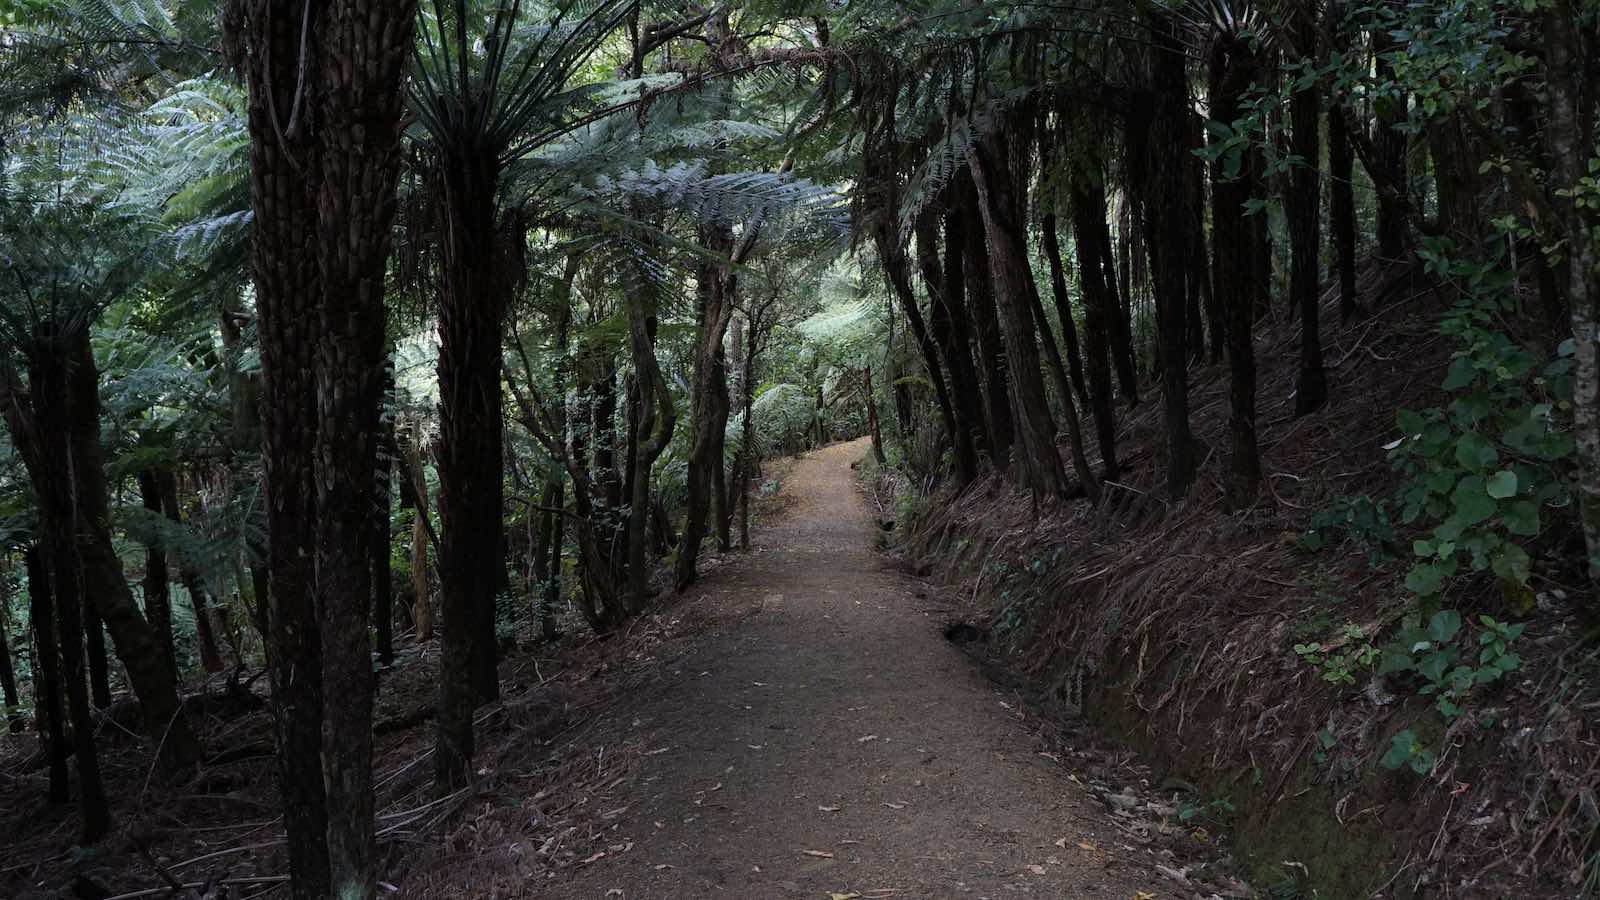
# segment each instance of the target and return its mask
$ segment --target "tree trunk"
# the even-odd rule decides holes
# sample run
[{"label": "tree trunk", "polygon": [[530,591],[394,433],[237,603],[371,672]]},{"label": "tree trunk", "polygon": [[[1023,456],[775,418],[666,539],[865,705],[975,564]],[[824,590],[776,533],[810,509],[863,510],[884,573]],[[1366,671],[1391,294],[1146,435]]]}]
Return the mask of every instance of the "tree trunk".
[{"label": "tree trunk", "polygon": [[977,351],[976,367],[986,425],[987,446],[991,462],[997,472],[1004,473],[1009,469],[1015,431],[1008,384],[1010,367],[1006,357],[996,306],[986,234],[977,194],[970,173],[963,171],[953,189],[957,202],[954,208],[960,211],[962,246],[962,271],[972,316],[973,334]]},{"label": "tree trunk", "polygon": [[11,599],[8,558],[0,557],[0,690],[3,694],[8,730],[15,735],[24,731],[24,720],[20,707],[10,641],[10,607]]},{"label": "tree trunk", "polygon": [[873,227],[873,236],[878,255],[893,296],[906,316],[909,331],[916,344],[935,398],[946,439],[956,451],[956,478],[959,487],[969,484],[976,478],[976,462],[970,442],[963,446],[959,441],[960,429],[935,342],[923,318],[910,280],[904,248],[900,243],[892,225],[886,221],[881,221]]},{"label": "tree trunk", "polygon": [[1125,274],[1120,281],[1107,213],[1103,186],[1100,186],[1094,217],[1089,223],[1093,238],[1090,248],[1097,256],[1105,289],[1107,330],[1110,339],[1111,357],[1120,394],[1130,408],[1139,402],[1136,360],[1132,341],[1130,301]]},{"label": "tree trunk", "polygon": [[[377,451],[369,551],[373,592],[373,616],[376,650],[380,662],[386,666],[393,664],[393,588],[391,563],[392,541],[392,503],[395,463],[397,451],[392,413],[387,413],[380,425],[379,446]],[[394,389],[394,359],[389,355],[384,365],[384,406],[390,406]]]},{"label": "tree trunk", "polygon": [[1012,174],[1005,130],[999,130],[986,141],[970,145],[967,153],[978,197],[978,204],[990,250],[990,266],[1001,316],[1006,357],[1012,369],[1010,390],[1020,434],[1026,477],[1035,505],[1055,500],[1065,494],[1065,478],[1054,443],[1056,431],[1043,390],[1030,297],[1036,296],[1032,273],[1028,264],[1023,223],[1015,215],[1022,205],[1014,194],[1016,181]]},{"label": "tree trunk", "polygon": [[[251,46],[247,69],[254,219],[253,258],[265,401],[265,483],[269,539],[269,645],[291,879],[294,900],[371,898],[375,889],[371,769],[372,678],[369,639],[371,510],[385,326],[383,287],[393,216],[402,108],[401,78],[410,53],[415,3],[336,0],[317,6],[254,0],[240,9]],[[316,104],[302,120],[302,103]]]},{"label": "tree trunk", "polygon": [[915,230],[918,266],[930,298],[929,330],[948,376],[955,424],[954,438],[958,476],[965,484],[976,477],[977,467],[976,435],[981,432],[978,390],[966,334],[967,330],[961,294],[964,290],[959,249],[959,215],[952,217],[958,230],[954,235],[946,233],[946,239],[955,238],[958,252],[953,255],[947,253],[942,266],[938,250],[940,239],[937,217],[926,212],[917,222]]},{"label": "tree trunk", "polygon": [[316,35],[327,54],[321,64],[318,123],[323,126],[317,205],[318,272],[322,294],[317,324],[316,504],[318,520],[315,565],[324,697],[339,698],[323,707],[321,765],[327,800],[327,842],[332,897],[369,898],[375,893],[375,842],[372,781],[372,707],[374,679],[368,630],[372,592],[369,548],[386,345],[385,276],[391,241],[404,99],[401,82],[412,50],[415,3],[345,0],[333,4]]},{"label": "tree trunk", "polygon": [[[1212,194],[1213,294],[1226,300],[1228,319],[1226,331],[1230,369],[1231,443],[1227,497],[1231,508],[1244,509],[1255,501],[1262,475],[1255,425],[1256,376],[1252,329],[1257,312],[1265,305],[1264,286],[1257,277],[1260,242],[1244,207],[1260,195],[1261,163],[1259,151],[1248,147],[1238,150],[1238,157],[1217,159],[1212,165]],[[1233,129],[1242,116],[1244,100],[1259,76],[1259,63],[1247,40],[1226,34],[1213,40],[1209,65],[1209,91],[1212,120]]]},{"label": "tree trunk", "polygon": [[1589,74],[1573,7],[1557,2],[1542,9],[1542,29],[1547,50],[1546,79],[1549,103],[1546,137],[1551,168],[1551,187],[1557,192],[1551,205],[1555,224],[1571,247],[1559,288],[1570,312],[1574,345],[1574,435],[1579,465],[1578,486],[1580,513],[1587,550],[1592,605],[1600,606],[1600,256],[1595,242],[1600,216],[1593,208],[1581,208],[1569,192],[1587,176],[1596,138],[1596,124],[1591,104],[1593,79]]},{"label": "tree trunk", "polygon": [[1085,385],[1084,368],[1078,333],[1065,278],[1065,269],[1060,248],[1056,215],[1052,210],[1041,218],[1042,235],[1041,239],[1050,271],[1053,300],[1062,331],[1071,384],[1080,405],[1089,408],[1088,392]]},{"label": "tree trunk", "polygon": [[496,251],[495,203],[499,176],[496,160],[447,158],[437,184],[441,233],[450,237],[441,244],[440,339],[440,438],[437,465],[439,475],[441,664],[435,773],[439,791],[457,788],[468,780],[473,752],[472,717],[476,707],[497,697],[494,630],[495,577],[503,518],[501,356],[506,290],[513,273],[503,272]]},{"label": "tree trunk", "polygon": [[92,845],[110,832],[111,819],[100,773],[86,673],[83,634],[83,563],[80,553],[79,530],[75,525],[80,465],[71,430],[74,416],[85,412],[74,407],[67,362],[59,342],[72,339],[56,334],[43,337],[29,357],[29,381],[33,399],[33,439],[39,452],[43,477],[36,482],[36,491],[49,552],[49,575],[58,628],[62,681],[70,718],[83,824],[80,843]]},{"label": "tree trunk", "polygon": [[[688,589],[696,580],[700,546],[705,536],[711,509],[711,496],[720,467],[726,422],[717,415],[719,408],[726,410],[726,387],[722,345],[734,311],[735,273],[721,262],[702,266],[699,277],[700,325],[695,348],[693,393],[693,439],[687,469],[687,507],[683,533],[675,565],[674,582],[679,593]],[[714,253],[731,256],[735,244],[724,226],[702,228],[701,244]]]},{"label": "tree trunk", "polygon": [[871,372],[871,365],[864,366],[866,415],[874,458],[880,467],[888,464],[884,451]]},{"label": "tree trunk", "polygon": [[[1409,116],[1409,96],[1403,89],[1398,96],[1380,96],[1375,102],[1375,171],[1369,172],[1377,189],[1377,235],[1379,256],[1388,261],[1401,260],[1409,250],[1407,137],[1402,130]],[[1372,28],[1372,47],[1376,60],[1376,77],[1379,84],[1399,84],[1392,57],[1404,49],[1402,44],[1392,36],[1389,25],[1381,23]],[[1400,6],[1399,0],[1385,0],[1389,5]]]},{"label": "tree trunk", "polygon": [[174,671],[164,661],[155,632],[140,613],[113,544],[109,523],[109,493],[105,475],[104,453],[100,443],[99,379],[87,329],[78,329],[67,351],[71,443],[75,468],[76,520],[84,599],[92,603],[109,633],[143,712],[147,735],[160,744],[162,765],[171,772],[199,759],[202,749],[178,703]]},{"label": "tree trunk", "polygon": [[252,251],[262,375],[264,493],[268,536],[267,567],[269,576],[267,654],[274,712],[274,733],[293,900],[325,900],[330,894],[326,802],[321,763],[322,672],[317,610],[313,599],[316,524],[314,463],[316,395],[313,374],[320,292],[317,274],[316,191],[320,171],[314,164],[315,143],[305,130],[278,138],[280,127],[299,94],[287,74],[297,70],[300,33],[309,26],[279,4],[258,0],[251,9],[249,29],[257,44],[249,70],[253,219]]},{"label": "tree trunk", "polygon": [[[173,642],[171,615],[171,600],[166,555],[159,542],[153,542],[146,550],[145,578],[143,587],[145,615],[155,633],[158,645],[168,666],[177,671]],[[162,514],[163,504],[157,472],[146,468],[138,473],[137,480],[144,508],[158,516]]]},{"label": "tree trunk", "polygon": [[61,688],[60,656],[55,619],[55,605],[50,585],[47,565],[41,545],[33,544],[25,552],[25,564],[28,583],[30,621],[34,632],[34,695],[35,715],[47,753],[49,766],[49,798],[52,803],[65,804],[69,801],[68,766],[65,714]]},{"label": "tree trunk", "polygon": [[[1301,320],[1301,349],[1300,370],[1296,384],[1296,416],[1306,415],[1322,407],[1328,397],[1319,327],[1320,179],[1320,86],[1313,85],[1292,95],[1290,102],[1292,152],[1303,161],[1293,169],[1290,201],[1287,206],[1291,244],[1291,295]],[[1296,26],[1296,48],[1303,60],[1316,58],[1316,25],[1313,12],[1307,12],[1307,19]]]},{"label": "tree trunk", "polygon": [[1345,109],[1335,102],[1328,110],[1330,182],[1330,220],[1340,291],[1340,311],[1342,320],[1348,320],[1359,311],[1356,283],[1356,221],[1353,179],[1353,154],[1350,144]]},{"label": "tree trunk", "polygon": [[1129,120],[1129,146],[1144,145],[1143,153],[1136,153],[1138,170],[1132,179],[1140,188],[1148,254],[1151,261],[1158,314],[1167,445],[1167,488],[1171,498],[1185,497],[1198,467],[1198,451],[1189,423],[1187,368],[1187,264],[1192,233],[1183,166],[1171,162],[1189,157],[1187,118],[1189,114],[1185,57],[1173,13],[1153,8],[1147,11],[1154,44],[1154,63],[1145,92]]},{"label": "tree trunk", "polygon": [[1104,468],[1104,477],[1111,480],[1119,476],[1115,443],[1116,425],[1112,398],[1111,349],[1111,320],[1116,313],[1098,247],[1098,229],[1105,229],[1105,202],[1103,185],[1089,176],[1079,174],[1073,179],[1070,195],[1075,243],[1083,294],[1086,360],[1092,412]]},{"label": "tree trunk", "polygon": [[[179,557],[179,577],[190,598],[196,629],[196,639],[203,669],[209,673],[221,672],[223,664],[212,626],[209,611],[209,594],[199,574]],[[169,521],[181,525],[182,519],[177,490],[177,481],[175,473],[169,469],[162,469],[155,472],[161,499],[162,511]]]},{"label": "tree trunk", "polygon": [[[649,568],[647,558],[647,530],[652,466],[669,445],[676,423],[676,415],[670,391],[655,356],[654,339],[641,298],[631,292],[625,300],[629,330],[631,355],[638,384],[639,408],[638,432],[640,437],[636,468],[631,477],[632,492],[629,502],[627,553],[628,614],[632,616],[643,610],[649,599]],[[727,522],[725,518],[719,522],[719,539],[726,543]]]}]

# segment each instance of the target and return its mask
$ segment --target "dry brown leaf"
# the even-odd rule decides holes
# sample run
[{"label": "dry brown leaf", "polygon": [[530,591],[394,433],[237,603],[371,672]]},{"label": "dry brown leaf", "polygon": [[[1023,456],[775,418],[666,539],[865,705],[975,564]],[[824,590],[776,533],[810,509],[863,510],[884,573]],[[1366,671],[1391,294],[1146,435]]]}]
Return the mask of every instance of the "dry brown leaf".
[{"label": "dry brown leaf", "polygon": [[829,896],[829,900],[856,900],[864,895],[854,891],[846,893],[834,892],[830,892]]}]

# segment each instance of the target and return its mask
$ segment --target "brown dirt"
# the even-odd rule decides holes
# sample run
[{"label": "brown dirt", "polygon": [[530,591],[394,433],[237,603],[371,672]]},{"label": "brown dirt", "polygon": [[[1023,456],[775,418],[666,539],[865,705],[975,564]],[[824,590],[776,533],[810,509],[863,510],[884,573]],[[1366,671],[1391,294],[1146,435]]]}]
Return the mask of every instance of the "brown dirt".
[{"label": "brown dirt", "polygon": [[850,469],[867,447],[860,441],[826,447],[805,456],[783,482],[789,506],[781,521],[758,533],[758,550],[715,571],[689,604],[712,612],[713,624],[686,654],[662,666],[659,679],[627,696],[609,714],[622,745],[641,748],[624,783],[591,801],[599,813],[589,856],[552,881],[527,883],[522,896],[577,898],[787,897],[1010,897],[1131,898],[1145,891],[1170,897],[1149,859],[1124,856],[1120,827],[1058,763],[1046,757],[1022,713],[941,636],[942,611],[916,583],[871,549],[876,529]]}]

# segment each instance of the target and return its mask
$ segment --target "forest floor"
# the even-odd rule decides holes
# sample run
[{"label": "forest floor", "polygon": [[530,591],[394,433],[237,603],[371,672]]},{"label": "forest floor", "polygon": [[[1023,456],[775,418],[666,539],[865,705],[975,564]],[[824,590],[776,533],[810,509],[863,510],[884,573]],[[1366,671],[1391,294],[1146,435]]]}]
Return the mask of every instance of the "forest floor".
[{"label": "forest floor", "polygon": [[[1101,743],[1081,722],[1063,718],[942,634],[962,600],[914,576],[874,546],[882,534],[854,470],[868,444],[856,440],[769,465],[783,490],[759,503],[753,552],[712,556],[697,588],[659,604],[622,634],[598,641],[577,622],[559,644],[525,638],[500,663],[501,698],[478,711],[474,784],[440,797],[430,778],[438,641],[406,639],[382,674],[375,713],[374,784],[378,821],[380,897],[662,900],[710,896],[836,900],[1036,897],[1117,900],[1254,896],[1234,879],[1204,818],[1185,816],[1173,784],[1160,782],[1123,747]],[[167,779],[153,770],[151,747],[106,719],[99,736],[116,831],[92,850],[73,847],[76,807],[48,803],[33,735],[0,736],[0,898],[214,897],[223,884],[241,900],[282,897],[287,873],[264,677],[219,695],[226,674],[193,686],[197,726],[211,754],[197,770]]]},{"label": "forest floor", "polygon": [[758,549],[711,574],[700,589],[720,620],[649,689],[633,693],[612,715],[647,747],[628,784],[605,799],[617,809],[599,856],[563,884],[529,885],[530,896],[573,898],[799,897],[822,898],[1040,897],[1119,898],[1174,896],[1158,870],[1158,853],[1126,844],[1130,820],[1114,818],[1057,754],[1048,753],[1022,704],[985,678],[942,634],[946,611],[928,589],[872,549],[877,529],[852,470],[869,445],[859,440],[812,451],[785,478],[786,512],[758,535]]}]

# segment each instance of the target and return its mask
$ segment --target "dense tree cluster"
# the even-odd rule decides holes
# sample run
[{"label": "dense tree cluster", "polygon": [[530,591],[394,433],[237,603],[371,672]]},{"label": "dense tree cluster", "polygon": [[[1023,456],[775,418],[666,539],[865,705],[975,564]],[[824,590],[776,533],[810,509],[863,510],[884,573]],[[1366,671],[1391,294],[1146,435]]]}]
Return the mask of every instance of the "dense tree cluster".
[{"label": "dense tree cluster", "polygon": [[[440,642],[435,780],[447,792],[472,779],[474,711],[498,697],[501,635],[521,622],[548,641],[568,622],[614,634],[665,594],[694,586],[707,548],[745,546],[763,458],[848,435],[871,434],[878,462],[957,491],[992,475],[1029,493],[1036,507],[1101,502],[1123,469],[1118,416],[1141,402],[1162,404],[1166,494],[1185,498],[1206,452],[1192,429],[1187,383],[1194,366],[1226,365],[1230,380],[1227,500],[1248,509],[1262,490],[1253,333],[1265,317],[1295,317],[1301,348],[1294,412],[1312,416],[1336,393],[1318,331],[1328,296],[1346,318],[1398,301],[1416,278],[1439,280],[1524,345],[1573,358],[1572,391],[1540,427],[1572,436],[1569,465],[1595,579],[1600,579],[1600,202],[1595,121],[1600,104],[1600,8],[1588,0],[1071,3],[770,2],[247,0],[218,3],[0,1],[0,391],[5,418],[0,639],[8,711],[30,699],[50,759],[51,799],[66,801],[71,756],[86,842],[103,837],[113,820],[97,768],[93,720],[124,685],[136,699],[149,745],[170,774],[203,756],[179,690],[192,669],[267,668],[294,897],[373,894],[372,698],[400,640]],[[1534,277],[1541,308],[1524,311],[1505,282]],[[1493,563],[1515,580],[1517,557],[1500,550]]]}]

